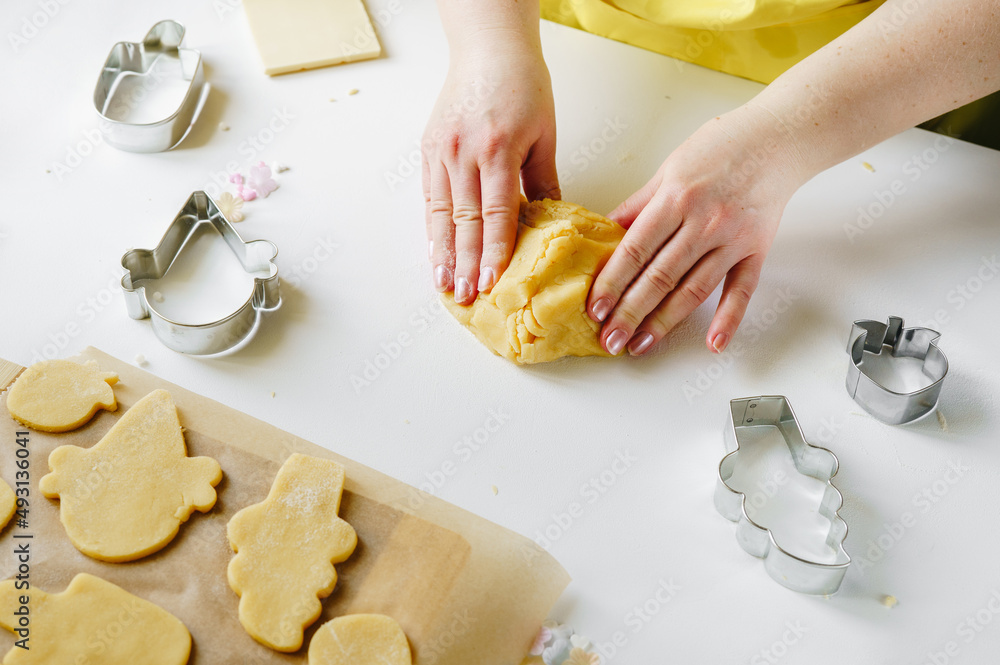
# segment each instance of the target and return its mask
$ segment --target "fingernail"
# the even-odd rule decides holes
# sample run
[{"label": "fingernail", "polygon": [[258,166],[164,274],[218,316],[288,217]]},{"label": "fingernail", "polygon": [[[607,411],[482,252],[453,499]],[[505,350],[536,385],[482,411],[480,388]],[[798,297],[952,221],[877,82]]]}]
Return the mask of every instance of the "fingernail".
[{"label": "fingernail", "polygon": [[428,241],[428,259],[432,259],[433,257],[433,241]]},{"label": "fingernail", "polygon": [[464,277],[460,277],[456,279],[455,286],[455,301],[458,303],[463,303],[470,299],[472,295],[472,287],[468,279]]},{"label": "fingernail", "polygon": [[731,337],[728,333],[721,333],[716,335],[712,343],[714,349],[716,353],[722,353],[729,344]]},{"label": "fingernail", "polygon": [[494,270],[490,267],[486,267],[481,271],[478,284],[478,290],[481,292],[488,291],[494,284]]},{"label": "fingernail", "polygon": [[633,355],[639,355],[643,353],[652,345],[653,337],[649,332],[642,332],[634,337],[629,345],[629,352]]},{"label": "fingernail", "polygon": [[602,298],[595,302],[591,309],[591,313],[595,317],[597,321],[603,322],[610,312],[611,308],[611,301],[607,298]]},{"label": "fingernail", "polygon": [[607,351],[613,355],[617,355],[621,351],[628,339],[628,336],[624,330],[618,329],[611,333],[607,339]]},{"label": "fingernail", "polygon": [[440,292],[448,291],[448,284],[450,276],[450,270],[443,265],[439,265],[434,270],[434,276],[435,288]]}]

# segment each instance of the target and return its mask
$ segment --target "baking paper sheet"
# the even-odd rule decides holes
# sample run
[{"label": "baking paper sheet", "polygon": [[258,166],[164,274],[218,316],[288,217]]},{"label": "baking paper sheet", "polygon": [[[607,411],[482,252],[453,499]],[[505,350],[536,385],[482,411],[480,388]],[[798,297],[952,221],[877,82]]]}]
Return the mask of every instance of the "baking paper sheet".
[{"label": "baking paper sheet", "polygon": [[[120,407],[113,413],[101,411],[90,423],[73,432],[53,434],[27,430],[6,413],[6,394],[0,400],[0,466],[0,475],[14,486],[16,432],[29,431],[31,493],[27,529],[12,522],[0,535],[0,575],[9,579],[16,570],[14,534],[31,534],[30,583],[49,592],[61,592],[77,572],[93,573],[169,611],[182,620],[193,636],[192,665],[304,663],[310,637],[323,622],[344,614],[373,612],[390,615],[400,623],[410,642],[418,665],[516,665],[522,661],[543,619],[570,580],[563,568],[532,541],[375,471],[206,398],[173,385],[90,347],[75,360],[95,359],[103,370],[116,371],[121,378],[114,388]],[[106,563],[90,559],[72,547],[59,520],[59,502],[41,496],[37,483],[48,470],[47,455],[58,445],[70,444],[88,448],[97,443],[127,408],[156,388],[168,389],[178,409],[190,456],[212,456],[220,462],[225,475],[217,489],[220,500],[208,514],[195,512],[174,540],[158,553],[131,563]],[[323,615],[306,631],[304,648],[294,654],[280,654],[257,643],[242,629],[237,617],[238,598],[227,585],[226,568],[232,555],[226,536],[226,522],[241,508],[264,499],[282,461],[295,452],[333,459],[344,465],[348,474],[340,513],[358,532],[359,544],[351,559],[336,566],[339,580],[333,593],[323,603]],[[0,359],[0,388],[5,390],[22,368]],[[13,646],[13,636],[0,629],[0,650]],[[55,639],[34,633],[32,640]]]}]

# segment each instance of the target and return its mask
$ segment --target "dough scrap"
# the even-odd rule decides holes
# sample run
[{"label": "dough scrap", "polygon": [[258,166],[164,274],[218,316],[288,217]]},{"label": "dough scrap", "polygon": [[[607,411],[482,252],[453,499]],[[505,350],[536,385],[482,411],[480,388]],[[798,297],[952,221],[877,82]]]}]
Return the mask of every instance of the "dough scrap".
[{"label": "dough scrap", "polygon": [[566,356],[610,356],[599,344],[598,334],[601,326],[590,318],[586,311],[586,301],[595,276],[605,264],[625,234],[624,229],[616,223],[574,204],[546,199],[521,205],[518,236],[510,265],[489,293],[481,293],[470,306],[457,305],[451,293],[443,295],[443,301],[449,311],[492,351],[520,364],[547,362]]},{"label": "dough scrap", "polygon": [[12,488],[4,481],[0,480],[0,531],[9,523],[15,512],[17,503],[15,494]]},{"label": "dough scrap", "polygon": [[60,498],[60,517],[70,539],[79,550],[92,558],[112,562],[132,561],[162,549],[177,535],[180,526],[196,509],[204,513],[214,507],[217,497],[214,487],[222,480],[220,463],[209,457],[189,458],[175,407],[168,391],[154,390],[131,407],[95,446],[89,449],[68,445],[57,447],[49,456],[50,473],[42,477],[39,490],[48,498]]},{"label": "dough scrap", "polygon": [[62,432],[73,430],[88,422],[101,408],[114,412],[118,406],[111,386],[118,382],[118,375],[113,372],[101,372],[96,361],[91,360],[82,364],[67,360],[46,360],[33,365],[22,372],[10,389],[7,396],[7,409],[13,417],[26,426],[39,431]]},{"label": "dough scrap", "polygon": [[229,542],[236,555],[228,564],[229,585],[240,598],[239,619],[244,628],[254,639],[277,651],[293,652],[302,647],[304,629],[318,619],[322,608],[320,599],[329,596],[335,587],[337,575],[333,564],[344,562],[353,552],[357,543],[356,531],[338,515],[345,478],[345,469],[337,462],[296,453],[290,456],[279,470],[267,497],[263,502],[246,507],[233,516],[228,525]]},{"label": "dough scrap", "polygon": [[325,623],[315,633],[310,643],[308,654],[308,665],[412,665],[412,658],[407,638],[398,623],[389,616],[375,614],[358,614],[339,617]]},{"label": "dough scrap", "polygon": [[[133,595],[112,583],[86,573],[80,573],[73,578],[64,592],[51,594],[37,588],[18,590],[13,579],[0,582],[0,626],[14,633],[16,641],[28,637],[27,650],[14,646],[3,658],[4,665],[70,665],[83,662],[104,665],[186,665],[190,655],[192,637],[182,622],[167,611],[148,601]],[[21,596],[26,596],[30,622],[28,635],[20,634],[19,616],[13,613],[21,609]]]}]

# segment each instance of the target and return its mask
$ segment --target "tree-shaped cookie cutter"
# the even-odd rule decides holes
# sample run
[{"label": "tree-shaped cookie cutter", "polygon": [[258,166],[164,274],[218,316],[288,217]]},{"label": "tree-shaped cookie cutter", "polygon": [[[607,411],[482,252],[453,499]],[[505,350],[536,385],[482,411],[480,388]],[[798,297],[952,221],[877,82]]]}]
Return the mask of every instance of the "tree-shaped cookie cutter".
[{"label": "tree-shaped cookie cutter", "polygon": [[[117,42],[107,57],[95,88],[94,105],[100,117],[105,140],[114,147],[124,151],[145,153],[165,151],[179,144],[191,128],[210,91],[210,86],[205,82],[200,51],[181,47],[185,32],[184,26],[176,21],[164,20],[155,24],[141,42]],[[185,95],[176,109],[164,118],[148,123],[132,123],[109,117],[108,112],[115,98],[116,87],[128,76],[149,76],[158,60],[164,57],[176,58],[179,63],[181,79],[187,84]],[[128,104],[141,104],[141,98],[136,93]]]},{"label": "tree-shaped cookie cutter", "polygon": [[[766,571],[775,581],[792,590],[809,594],[830,595],[838,590],[851,561],[843,545],[848,531],[847,525],[838,512],[843,503],[843,496],[831,482],[839,467],[838,459],[830,450],[806,442],[788,400],[783,396],[759,396],[731,400],[729,421],[724,436],[727,453],[719,463],[715,502],[716,508],[725,518],[737,523],[736,538],[746,552],[763,560]],[[791,553],[779,545],[771,531],[755,522],[746,510],[746,495],[730,487],[727,482],[732,476],[738,464],[741,437],[749,427],[775,426],[782,435],[798,472],[825,482],[827,486],[817,511],[831,522],[825,543],[837,554],[833,562],[812,561]]]},{"label": "tree-shaped cookie cutter", "polygon": [[[266,240],[244,241],[205,191],[195,191],[178,214],[155,249],[131,249],[122,256],[122,266],[126,272],[121,281],[129,316],[135,320],[149,318],[155,335],[169,348],[182,353],[196,355],[211,355],[229,350],[251,336],[258,326],[261,311],[275,310],[281,303],[277,267],[273,261],[277,254],[276,245]],[[225,241],[247,273],[255,276],[252,294],[236,311],[217,321],[203,324],[182,324],[171,320],[159,313],[148,300],[144,281],[161,279],[199,227],[206,224],[213,226]]]},{"label": "tree-shaped cookie cutter", "polygon": [[[891,315],[886,323],[870,320],[854,321],[847,347],[850,360],[846,381],[847,391],[856,402],[877,419],[888,424],[904,424],[917,419],[931,412],[936,406],[949,366],[947,358],[937,345],[940,333],[928,328],[904,328],[904,319]],[[922,372],[932,381],[928,386],[909,392],[897,392],[887,388],[864,372],[864,351],[879,354],[888,346],[893,357],[909,357],[923,361]]]}]

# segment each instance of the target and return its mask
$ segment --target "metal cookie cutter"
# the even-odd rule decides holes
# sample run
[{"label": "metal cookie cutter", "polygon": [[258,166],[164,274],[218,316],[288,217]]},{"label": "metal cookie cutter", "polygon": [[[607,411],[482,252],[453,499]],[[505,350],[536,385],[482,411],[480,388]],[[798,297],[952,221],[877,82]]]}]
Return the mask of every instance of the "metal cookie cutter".
[{"label": "metal cookie cutter", "polygon": [[[847,391],[857,403],[876,418],[888,424],[901,424],[913,421],[931,412],[936,406],[949,365],[947,358],[937,345],[940,333],[928,328],[904,328],[903,318],[890,316],[887,324],[871,320],[859,320],[854,322],[847,347],[847,351],[851,358],[846,381]],[[865,351],[879,355],[886,346],[891,347],[891,357],[910,357],[923,361],[922,372],[932,381],[928,386],[909,392],[896,392],[887,388],[865,373],[863,361]]]},{"label": "metal cookie cutter", "polygon": [[[848,530],[847,524],[838,514],[844,500],[841,493],[831,482],[840,467],[837,458],[831,451],[806,442],[788,400],[782,396],[760,396],[730,400],[730,421],[725,431],[726,454],[720,462],[715,497],[716,508],[725,518],[737,523],[736,538],[745,551],[764,560],[765,569],[774,580],[792,590],[808,594],[829,595],[838,591],[851,560],[843,546]],[[829,563],[808,560],[788,552],[777,543],[772,532],[754,521],[747,512],[745,494],[734,489],[727,484],[737,465],[741,434],[749,427],[776,426],[784,438],[798,473],[825,481],[827,485],[818,512],[831,522],[825,543],[836,553],[835,560]]]},{"label": "metal cookie cutter", "polygon": [[[165,151],[179,144],[187,134],[207,98],[210,87],[204,80],[202,61],[199,51],[180,47],[185,33],[184,25],[171,20],[165,20],[154,25],[141,42],[118,42],[111,50],[105,62],[94,92],[94,105],[102,120],[102,130],[108,143],[120,150],[143,153]],[[127,111],[138,105],[152,92],[147,85],[151,81],[156,86],[162,82],[161,77],[178,78],[187,84],[186,92],[178,107],[162,119],[146,123],[135,123],[116,118],[119,104],[124,104]],[[118,89],[126,79],[135,76],[143,77],[142,86],[123,96]],[[174,70],[163,74],[158,67]]]},{"label": "metal cookie cutter", "polygon": [[[126,272],[121,281],[129,316],[134,319],[149,318],[155,334],[169,348],[175,351],[195,355],[217,354],[235,347],[251,336],[258,324],[260,312],[274,310],[280,305],[278,270],[273,261],[277,254],[277,248],[267,240],[244,241],[205,191],[195,191],[178,214],[155,249],[131,249],[122,256],[122,266]],[[233,313],[215,322],[203,324],[180,324],[162,316],[148,300],[143,282],[162,278],[198,228],[205,224],[212,225],[236,256],[246,272],[254,276],[253,290],[247,301]]]}]

